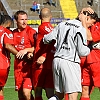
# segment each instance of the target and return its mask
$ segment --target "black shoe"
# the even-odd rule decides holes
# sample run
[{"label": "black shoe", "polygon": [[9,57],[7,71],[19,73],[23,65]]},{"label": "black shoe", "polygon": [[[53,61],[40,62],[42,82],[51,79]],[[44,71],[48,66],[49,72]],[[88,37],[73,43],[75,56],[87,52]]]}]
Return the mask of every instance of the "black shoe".
[{"label": "black shoe", "polygon": [[93,3],[89,1],[87,1],[87,4],[91,6],[93,5]]}]

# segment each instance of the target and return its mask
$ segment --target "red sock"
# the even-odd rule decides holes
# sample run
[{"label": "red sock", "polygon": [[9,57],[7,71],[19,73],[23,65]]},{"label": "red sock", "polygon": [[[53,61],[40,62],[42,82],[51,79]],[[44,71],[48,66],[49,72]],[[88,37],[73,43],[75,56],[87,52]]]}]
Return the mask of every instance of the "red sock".
[{"label": "red sock", "polygon": [[65,94],[65,100],[68,100],[68,94]]},{"label": "red sock", "polygon": [[81,97],[80,100],[90,100],[90,98],[86,97]]},{"label": "red sock", "polygon": [[40,97],[35,97],[35,100],[43,100],[42,97],[43,96],[38,96]]},{"label": "red sock", "polygon": [[4,96],[0,96],[0,100],[4,100]]}]

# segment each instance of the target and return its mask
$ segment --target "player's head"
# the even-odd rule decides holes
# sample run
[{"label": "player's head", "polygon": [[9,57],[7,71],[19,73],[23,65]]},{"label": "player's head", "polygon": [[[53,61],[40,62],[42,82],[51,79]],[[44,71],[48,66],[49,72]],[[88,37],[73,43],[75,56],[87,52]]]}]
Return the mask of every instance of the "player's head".
[{"label": "player's head", "polygon": [[85,19],[87,27],[89,27],[93,25],[98,19],[98,16],[96,12],[92,13],[90,13],[87,11],[82,11],[84,12],[79,15],[79,19],[81,20],[81,17],[83,14],[86,15],[86,21]]},{"label": "player's head", "polygon": [[26,12],[21,10],[19,11],[18,11],[14,14],[14,18],[16,21],[17,26],[19,29],[23,29],[26,28],[28,20],[28,16]]},{"label": "player's head", "polygon": [[50,21],[52,17],[52,16],[51,12],[49,8],[42,8],[40,12],[40,15],[39,16],[41,20],[49,20]]},{"label": "player's head", "polygon": [[1,20],[0,23],[3,27],[8,28],[10,28],[11,25],[13,20],[12,19],[9,15],[1,15],[0,20]]}]

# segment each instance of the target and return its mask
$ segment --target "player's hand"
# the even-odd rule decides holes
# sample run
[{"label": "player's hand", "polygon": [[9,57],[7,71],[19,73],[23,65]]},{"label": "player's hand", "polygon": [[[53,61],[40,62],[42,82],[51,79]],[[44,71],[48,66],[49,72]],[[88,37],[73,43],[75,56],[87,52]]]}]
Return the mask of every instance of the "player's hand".
[{"label": "player's hand", "polygon": [[46,58],[44,56],[40,56],[37,60],[37,64],[43,64]]},{"label": "player's hand", "polygon": [[24,50],[20,50],[16,55],[16,56],[18,59],[22,59],[23,58],[26,53],[27,55],[27,50],[25,48]]},{"label": "player's hand", "polygon": [[33,57],[33,53],[28,53],[27,56],[28,59],[32,59]]},{"label": "player's hand", "polygon": [[94,12],[94,10],[92,8],[88,7],[87,8],[83,8],[80,13],[81,14],[84,12],[82,11],[87,11],[88,13],[93,14]]}]

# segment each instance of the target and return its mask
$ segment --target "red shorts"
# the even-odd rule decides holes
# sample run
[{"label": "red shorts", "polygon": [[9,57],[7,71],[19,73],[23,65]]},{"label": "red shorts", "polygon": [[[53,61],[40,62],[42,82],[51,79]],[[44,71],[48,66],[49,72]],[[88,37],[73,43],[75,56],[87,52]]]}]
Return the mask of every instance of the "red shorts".
[{"label": "red shorts", "polygon": [[97,63],[87,64],[83,65],[86,67],[82,68],[82,85],[90,86],[92,82],[95,87],[100,87],[100,62],[95,62]]},{"label": "red shorts", "polygon": [[31,76],[31,66],[29,64],[25,63],[22,61],[18,62],[17,59],[14,63],[14,69],[15,67],[14,71],[15,81],[15,87],[16,85],[15,90],[20,90],[18,89],[23,88],[32,89]]},{"label": "red shorts", "polygon": [[53,77],[52,69],[43,69],[41,68],[37,69],[33,68],[32,71],[32,82],[34,87],[38,87],[47,88],[54,88]]},{"label": "red shorts", "polygon": [[4,87],[6,83],[8,77],[9,69],[10,68],[6,69],[0,69],[0,86]]},{"label": "red shorts", "polygon": [[31,79],[29,78],[24,78],[20,88],[16,85],[15,88],[16,91],[20,90],[18,89],[23,89],[24,88],[32,90],[32,86]]}]

